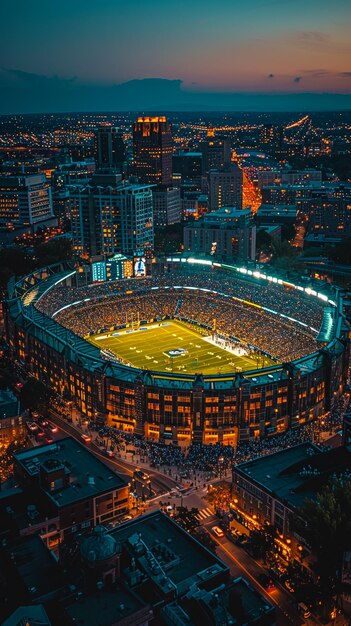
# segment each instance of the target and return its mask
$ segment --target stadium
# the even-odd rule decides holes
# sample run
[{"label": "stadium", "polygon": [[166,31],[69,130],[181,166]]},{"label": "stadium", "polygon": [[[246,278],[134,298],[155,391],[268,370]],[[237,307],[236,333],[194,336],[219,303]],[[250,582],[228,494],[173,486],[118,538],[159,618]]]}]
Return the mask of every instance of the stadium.
[{"label": "stadium", "polygon": [[346,386],[349,354],[349,325],[346,317],[344,293],[338,288],[324,283],[317,287],[301,279],[299,283],[260,270],[214,262],[210,259],[175,256],[170,258],[150,276],[91,284],[87,268],[75,268],[60,264],[36,271],[13,285],[5,304],[6,331],[12,353],[31,374],[67,398],[72,398],[84,415],[93,420],[105,421],[119,429],[140,434],[153,439],[188,444],[192,441],[233,444],[277,434],[322,416]]}]

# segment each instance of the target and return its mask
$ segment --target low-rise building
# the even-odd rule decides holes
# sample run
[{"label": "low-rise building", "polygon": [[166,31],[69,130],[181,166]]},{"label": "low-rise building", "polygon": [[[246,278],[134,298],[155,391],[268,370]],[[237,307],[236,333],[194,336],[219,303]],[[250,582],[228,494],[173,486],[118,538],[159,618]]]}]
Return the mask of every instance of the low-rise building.
[{"label": "low-rise building", "polygon": [[326,452],[313,443],[307,442],[234,466],[233,471],[233,492],[232,505],[234,514],[239,521],[252,529],[257,528],[267,523],[272,525],[277,531],[277,551],[288,560],[303,551],[303,547],[299,543],[302,539],[296,536],[292,527],[292,521],[299,513],[305,502],[315,498],[323,486],[334,476],[340,476],[351,471],[351,447],[341,446]]},{"label": "low-rise building", "polygon": [[2,533],[8,528],[8,534],[22,535],[38,533],[45,539],[50,547],[54,547],[67,536],[108,521],[129,510],[129,488],[127,483],[111,469],[90,452],[86,447],[71,437],[67,437],[54,443],[25,450],[14,454],[14,472],[20,487],[8,496],[1,499],[0,505]]},{"label": "low-rise building", "polygon": [[[52,554],[38,537],[28,537],[9,542],[0,548],[0,565],[8,569],[4,595],[6,602],[0,609],[0,619],[4,619],[18,607],[30,604],[43,605],[52,626],[82,624],[103,624],[107,626],[147,626],[151,623],[162,626],[210,623],[244,623],[248,626],[274,626],[276,610],[241,578],[231,581],[229,567],[167,516],[157,510],[119,526],[109,532],[101,525],[79,536],[70,536],[60,547],[59,559],[54,559]],[[201,621],[206,613],[206,622]]]}]

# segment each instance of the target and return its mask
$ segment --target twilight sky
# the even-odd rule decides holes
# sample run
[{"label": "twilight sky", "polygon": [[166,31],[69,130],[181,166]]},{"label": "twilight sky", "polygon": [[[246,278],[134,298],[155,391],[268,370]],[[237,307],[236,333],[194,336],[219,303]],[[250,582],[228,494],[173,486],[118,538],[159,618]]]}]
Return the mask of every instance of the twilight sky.
[{"label": "twilight sky", "polygon": [[[0,0],[0,112],[28,112],[78,110],[119,110],[131,108],[233,108],[262,109],[343,108],[351,108],[351,0],[148,0],[58,0]],[[165,79],[147,82],[142,79]]]}]

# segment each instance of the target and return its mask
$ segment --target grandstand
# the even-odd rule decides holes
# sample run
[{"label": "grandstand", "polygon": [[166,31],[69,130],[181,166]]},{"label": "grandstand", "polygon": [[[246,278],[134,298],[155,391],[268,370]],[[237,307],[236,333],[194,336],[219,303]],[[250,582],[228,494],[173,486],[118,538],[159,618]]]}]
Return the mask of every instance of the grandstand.
[{"label": "grandstand", "polygon": [[91,420],[99,413],[111,425],[158,439],[171,436],[174,440],[235,443],[284,431],[323,415],[336,395],[342,392],[346,383],[348,356],[348,326],[344,315],[342,294],[336,289],[327,286],[321,291],[308,284],[295,284],[281,277],[246,268],[215,263],[211,260],[168,258],[165,274],[147,278],[129,279],[106,283],[81,285],[79,272],[59,265],[37,271],[16,284],[5,306],[7,334],[14,356],[24,363],[32,374],[58,391],[72,397],[82,412]]}]

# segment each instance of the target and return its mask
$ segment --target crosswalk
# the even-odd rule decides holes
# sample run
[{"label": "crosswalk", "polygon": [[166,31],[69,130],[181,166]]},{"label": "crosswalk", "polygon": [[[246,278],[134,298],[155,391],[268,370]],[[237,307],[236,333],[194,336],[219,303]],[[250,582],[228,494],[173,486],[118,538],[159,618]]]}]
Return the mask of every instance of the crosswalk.
[{"label": "crosswalk", "polygon": [[211,509],[209,508],[200,509],[196,517],[199,521],[201,521],[205,519],[214,515]]}]

